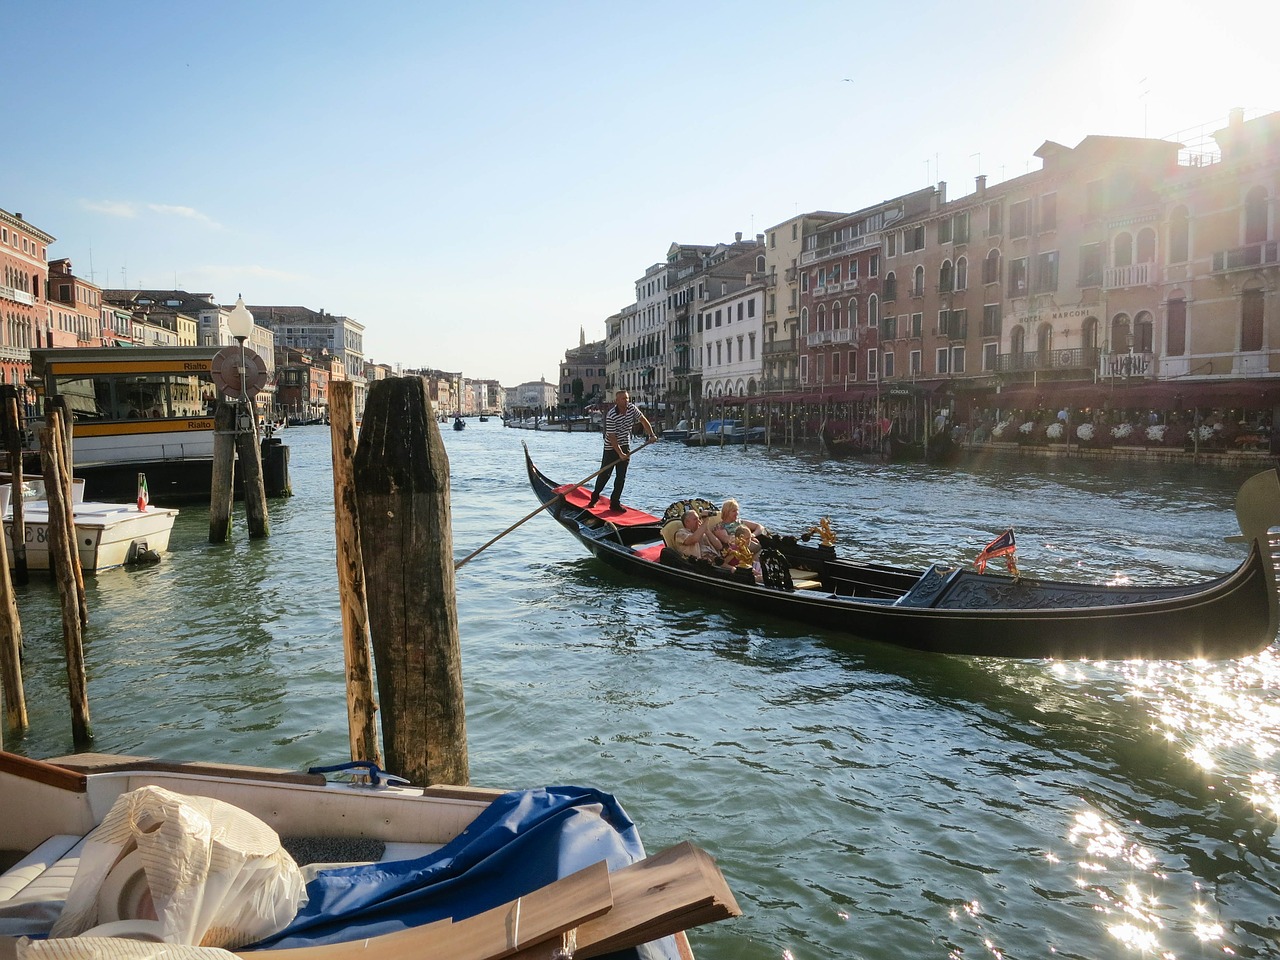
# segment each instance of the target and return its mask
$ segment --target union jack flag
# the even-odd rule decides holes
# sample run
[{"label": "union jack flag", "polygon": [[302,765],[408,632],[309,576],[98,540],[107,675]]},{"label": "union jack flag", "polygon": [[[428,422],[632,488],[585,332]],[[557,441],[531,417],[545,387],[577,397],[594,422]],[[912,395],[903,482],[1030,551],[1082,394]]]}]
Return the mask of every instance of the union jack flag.
[{"label": "union jack flag", "polygon": [[975,559],[974,563],[978,573],[984,573],[988,561],[1004,556],[1007,569],[1012,576],[1017,577],[1018,573],[1015,556],[1016,552],[1016,542],[1013,528],[1010,528],[985,546]]}]

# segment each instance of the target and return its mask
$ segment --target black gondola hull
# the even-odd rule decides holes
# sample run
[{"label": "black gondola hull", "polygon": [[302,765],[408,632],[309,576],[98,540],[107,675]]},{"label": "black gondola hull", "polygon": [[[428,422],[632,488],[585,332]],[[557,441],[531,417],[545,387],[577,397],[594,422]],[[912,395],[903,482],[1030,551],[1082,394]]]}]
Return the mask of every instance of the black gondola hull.
[{"label": "black gondola hull", "polygon": [[[1258,653],[1275,639],[1277,618],[1274,565],[1266,535],[1253,540],[1248,558],[1232,573],[1209,581],[1186,585],[1133,588],[1047,582],[966,571],[916,571],[831,558],[815,563],[824,589],[783,591],[661,562],[634,549],[661,539],[658,523],[618,527],[560,498],[556,484],[541,474],[525,452],[531,488],[543,503],[552,503],[549,512],[597,558],[632,576],[696,593],[709,602],[739,605],[790,621],[859,638],[927,652],[992,657],[1120,660],[1137,659],[1227,659]],[[867,572],[905,586],[892,597],[841,595],[841,591]]]}]

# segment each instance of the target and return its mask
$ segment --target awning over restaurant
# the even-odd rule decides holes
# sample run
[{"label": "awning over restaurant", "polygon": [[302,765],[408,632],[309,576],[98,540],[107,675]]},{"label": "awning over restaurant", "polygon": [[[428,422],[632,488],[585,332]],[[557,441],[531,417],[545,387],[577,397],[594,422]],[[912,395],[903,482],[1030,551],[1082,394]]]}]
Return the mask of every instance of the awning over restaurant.
[{"label": "awning over restaurant", "polygon": [[1077,407],[1103,407],[1115,409],[1142,408],[1161,410],[1207,408],[1228,408],[1258,410],[1280,405],[1280,380],[1193,381],[1169,380],[1134,383],[1114,382],[1082,383],[1045,383],[1007,388],[988,395],[980,401],[991,407],[1033,409],[1066,406]]}]

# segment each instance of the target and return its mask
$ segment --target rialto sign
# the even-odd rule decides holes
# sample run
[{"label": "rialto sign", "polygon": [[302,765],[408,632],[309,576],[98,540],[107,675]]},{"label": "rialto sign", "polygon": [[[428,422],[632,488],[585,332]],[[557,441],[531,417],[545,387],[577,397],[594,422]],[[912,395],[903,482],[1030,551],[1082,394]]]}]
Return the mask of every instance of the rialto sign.
[{"label": "rialto sign", "polygon": [[1033,324],[1041,322],[1048,322],[1055,323],[1059,321],[1068,321],[1085,318],[1093,313],[1090,309],[1082,307],[1074,307],[1014,315],[1010,321],[1015,324]]}]

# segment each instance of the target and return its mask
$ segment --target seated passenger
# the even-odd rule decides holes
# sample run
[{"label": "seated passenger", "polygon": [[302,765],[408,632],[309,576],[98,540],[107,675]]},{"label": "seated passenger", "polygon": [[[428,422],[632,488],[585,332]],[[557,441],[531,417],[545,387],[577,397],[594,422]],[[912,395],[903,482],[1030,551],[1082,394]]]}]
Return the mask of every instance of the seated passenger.
[{"label": "seated passenger", "polygon": [[720,553],[711,527],[703,522],[696,510],[688,510],[683,515],[681,528],[674,535],[677,550],[684,556],[696,559],[700,558],[716,563],[720,563]]},{"label": "seated passenger", "polygon": [[753,554],[759,553],[760,547],[758,536],[768,533],[764,526],[756,522],[740,519],[740,507],[736,499],[730,498],[725,500],[721,510],[721,521],[715,532],[717,539],[727,548],[737,537],[740,530],[748,530],[750,547]]}]

